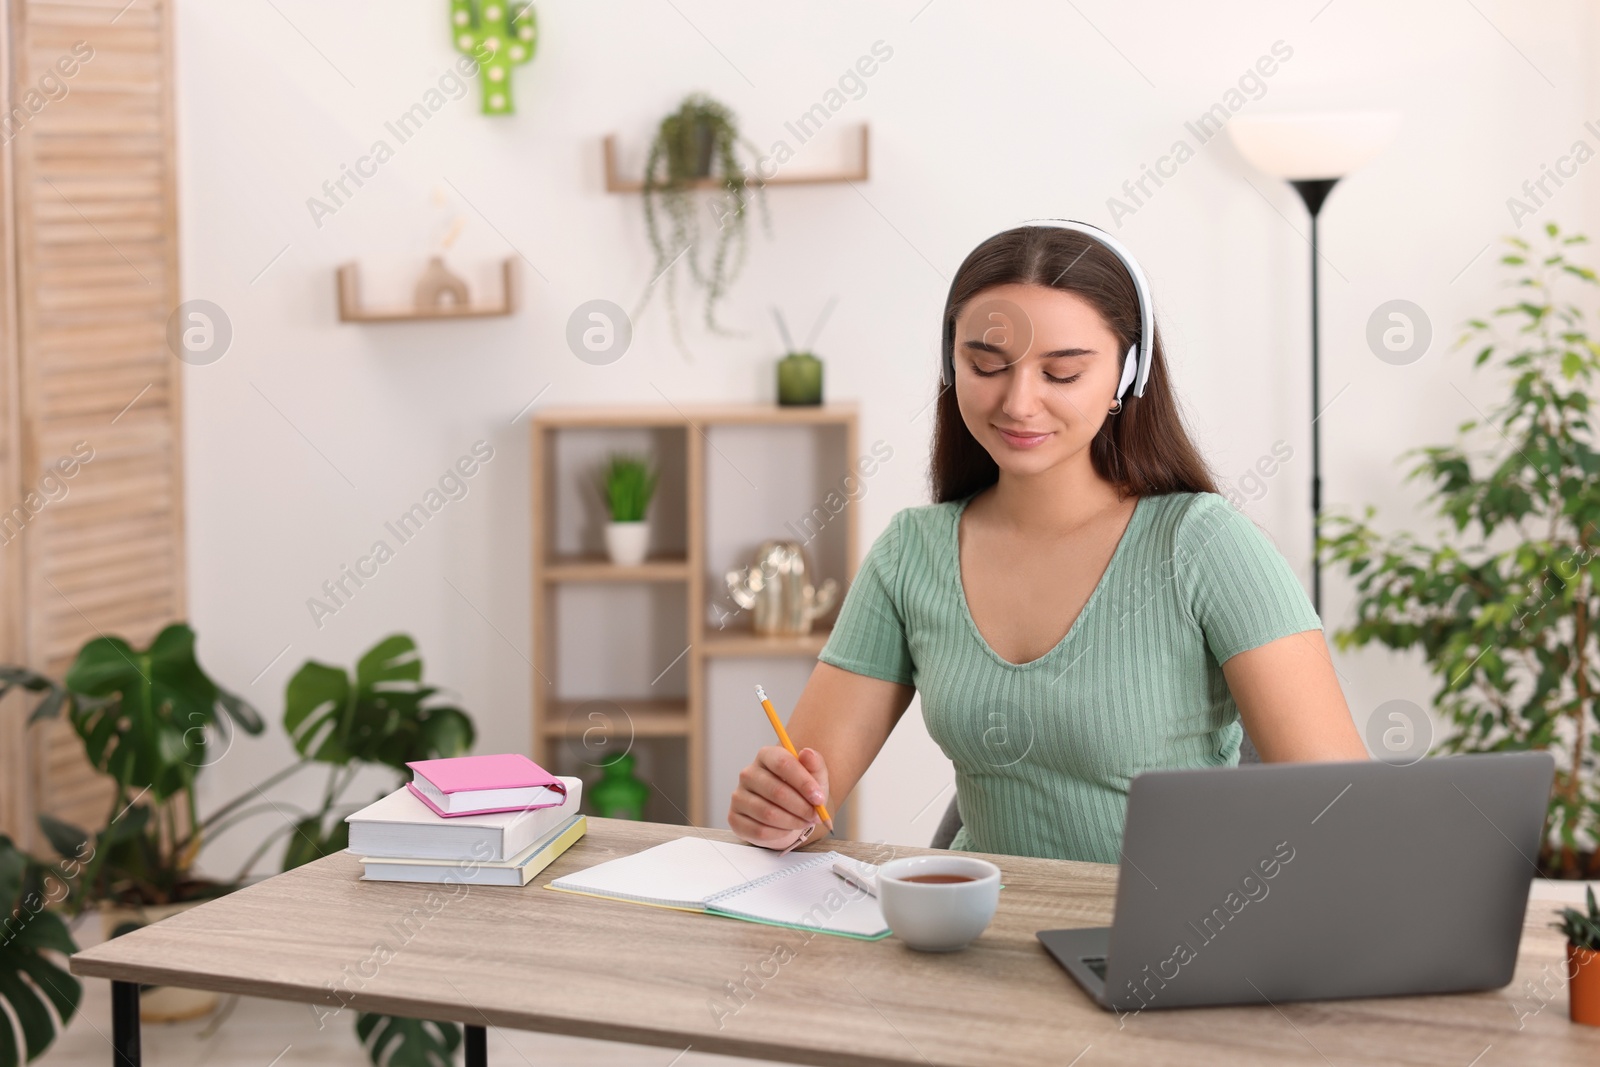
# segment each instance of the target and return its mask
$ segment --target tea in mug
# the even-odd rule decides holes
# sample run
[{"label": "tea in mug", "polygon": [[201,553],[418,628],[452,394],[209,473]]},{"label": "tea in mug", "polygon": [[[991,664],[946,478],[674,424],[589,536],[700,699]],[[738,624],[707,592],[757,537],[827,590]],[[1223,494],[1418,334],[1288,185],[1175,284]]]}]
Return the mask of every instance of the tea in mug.
[{"label": "tea in mug", "polygon": [[971,882],[977,880],[969,875],[942,873],[931,873],[901,877],[899,881],[918,883],[933,883],[940,884]]}]

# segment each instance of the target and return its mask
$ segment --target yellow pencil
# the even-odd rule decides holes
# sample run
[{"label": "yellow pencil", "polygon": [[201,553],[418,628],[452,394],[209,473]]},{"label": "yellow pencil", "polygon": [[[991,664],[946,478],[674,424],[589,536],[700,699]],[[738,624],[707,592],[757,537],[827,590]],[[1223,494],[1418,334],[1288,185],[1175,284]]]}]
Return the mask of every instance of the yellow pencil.
[{"label": "yellow pencil", "polygon": [[[798,759],[798,754],[773,706],[761,686],[756,685],[756,693],[766,714],[775,730],[783,747]],[[834,827],[832,818],[824,804],[818,803],[813,805],[820,818],[832,832]],[[802,837],[809,836],[809,829]]]}]

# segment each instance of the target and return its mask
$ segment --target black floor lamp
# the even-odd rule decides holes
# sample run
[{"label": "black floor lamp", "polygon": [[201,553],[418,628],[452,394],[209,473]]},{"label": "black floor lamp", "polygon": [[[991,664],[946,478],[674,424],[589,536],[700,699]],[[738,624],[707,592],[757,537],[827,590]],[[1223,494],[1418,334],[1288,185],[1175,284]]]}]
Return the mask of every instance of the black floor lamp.
[{"label": "black floor lamp", "polygon": [[1390,111],[1266,113],[1232,118],[1227,127],[1234,145],[1249,162],[1264,172],[1289,181],[1301,197],[1310,215],[1311,437],[1312,465],[1310,492],[1312,516],[1312,604],[1321,613],[1320,559],[1315,545],[1321,512],[1319,280],[1318,217],[1324,202],[1337,182],[1379,154],[1395,138],[1400,122],[1399,113]]}]

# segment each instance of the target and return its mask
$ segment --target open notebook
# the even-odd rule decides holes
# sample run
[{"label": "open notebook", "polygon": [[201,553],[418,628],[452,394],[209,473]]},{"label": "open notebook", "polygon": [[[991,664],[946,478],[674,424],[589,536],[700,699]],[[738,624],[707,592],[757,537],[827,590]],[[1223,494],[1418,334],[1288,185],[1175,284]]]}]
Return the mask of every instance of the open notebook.
[{"label": "open notebook", "polygon": [[[762,923],[873,940],[890,935],[877,900],[831,871],[833,861],[846,858],[836,851],[782,854],[768,849],[686,836],[552,880],[544,888],[691,911],[710,913]],[[856,860],[858,866],[869,871],[876,869]]]}]

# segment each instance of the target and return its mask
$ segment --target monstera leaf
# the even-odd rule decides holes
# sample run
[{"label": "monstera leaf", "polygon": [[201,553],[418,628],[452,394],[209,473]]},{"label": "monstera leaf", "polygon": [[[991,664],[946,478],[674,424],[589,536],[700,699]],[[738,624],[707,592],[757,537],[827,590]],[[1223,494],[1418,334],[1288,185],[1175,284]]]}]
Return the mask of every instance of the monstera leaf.
[{"label": "monstera leaf", "polygon": [[438,689],[421,684],[422,664],[412,638],[397,633],[382,640],[358,660],[354,680],[342,669],[308,661],[288,683],[284,723],[301,755],[317,761],[341,765],[356,762],[380,763],[404,772],[406,762],[465,753],[475,737],[470,719],[457,707],[429,703]]},{"label": "monstera leaf", "polygon": [[[470,718],[458,707],[432,702],[438,688],[422,684],[422,665],[413,639],[397,633],[381,640],[358,660],[353,679],[345,670],[309,660],[291,679],[287,687],[284,723],[299,753],[307,759],[332,765],[332,772],[358,763],[387,766],[405,775],[407,762],[463,754],[472,744],[475,734]],[[348,827],[334,811],[334,801],[344,786],[331,781],[323,809],[298,821],[289,840],[282,865],[287,870],[344,848],[348,842]]]},{"label": "monstera leaf", "polygon": [[[206,729],[230,723],[252,734],[262,733],[264,723],[251,705],[213,683],[195,660],[195,633],[182,622],[164,628],[145,650],[136,650],[120,637],[100,637],[85,644],[64,679],[70,720],[83,742],[86,756],[97,769],[112,776],[125,789],[148,792],[157,803],[192,785],[199,768],[205,765]],[[34,715],[44,712],[46,700]]]},{"label": "monstera leaf", "polygon": [[461,1028],[455,1024],[365,1013],[360,1013],[356,1022],[356,1029],[372,1063],[381,1067],[453,1067],[455,1051],[462,1042]]},{"label": "monstera leaf", "polygon": [[[37,1059],[54,1040],[59,1025],[64,1025],[76,1012],[82,993],[81,984],[46,953],[69,955],[78,951],[62,918],[44,908],[49,898],[43,868],[19,851],[8,836],[0,835],[0,924],[4,924],[0,944],[0,1048],[0,1067],[12,1067]],[[20,1026],[20,1035],[12,1024],[12,1016]]]}]

